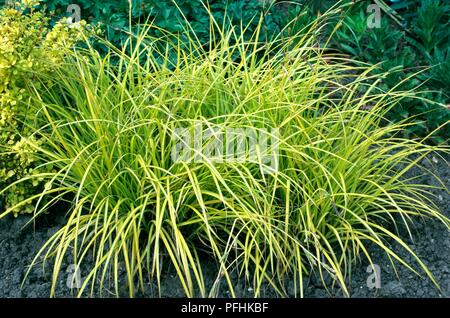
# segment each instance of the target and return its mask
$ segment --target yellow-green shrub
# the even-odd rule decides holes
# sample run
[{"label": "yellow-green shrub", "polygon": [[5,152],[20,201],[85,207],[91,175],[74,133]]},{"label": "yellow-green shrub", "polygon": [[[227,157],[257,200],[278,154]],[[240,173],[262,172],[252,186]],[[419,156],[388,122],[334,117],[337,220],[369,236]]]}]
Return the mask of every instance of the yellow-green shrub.
[{"label": "yellow-green shrub", "polygon": [[[13,186],[0,199],[0,210],[13,206],[27,196],[34,192],[41,183],[41,179],[32,177],[38,172],[39,163],[30,144],[41,144],[40,140],[35,137],[29,136],[29,126],[35,114],[29,112],[29,95],[27,89],[27,81],[36,80],[39,75],[50,71],[62,63],[67,50],[71,48],[82,35],[84,21],[78,25],[69,25],[63,22],[59,22],[53,27],[49,27],[49,20],[42,11],[35,11],[34,7],[39,4],[40,0],[29,0],[15,3],[14,7],[8,7],[0,10],[0,188],[10,185],[16,181],[27,176],[31,177],[27,183]],[[33,212],[33,207],[29,205],[21,208],[14,213]]]}]

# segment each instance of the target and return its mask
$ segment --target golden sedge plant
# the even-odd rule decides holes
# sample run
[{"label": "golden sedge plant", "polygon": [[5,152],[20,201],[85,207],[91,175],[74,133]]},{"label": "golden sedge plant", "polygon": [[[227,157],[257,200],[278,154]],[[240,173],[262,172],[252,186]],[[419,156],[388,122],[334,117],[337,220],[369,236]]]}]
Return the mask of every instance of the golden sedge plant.
[{"label": "golden sedge plant", "polygon": [[[36,89],[33,95],[33,111],[44,126],[31,135],[45,141],[43,145],[31,144],[45,171],[51,166],[54,170],[37,174],[47,185],[41,194],[26,197],[3,213],[2,217],[36,201],[34,217],[38,217],[59,202],[69,202],[66,222],[42,248],[34,263],[42,256],[53,259],[53,295],[66,258],[78,266],[90,266],[78,295],[100,293],[111,278],[118,297],[121,284],[127,284],[129,297],[147,286],[148,280],[156,280],[159,287],[164,278],[161,268],[173,268],[187,296],[217,296],[222,285],[236,297],[234,275],[252,284],[254,296],[260,296],[263,286],[268,286],[281,296],[303,296],[303,277],[314,272],[333,276],[333,284],[347,293],[347,278],[357,258],[362,255],[372,262],[367,246],[374,243],[392,259],[419,274],[423,272],[437,285],[431,273],[390,224],[403,225],[408,229],[416,217],[435,218],[450,226],[449,220],[437,210],[427,195],[429,188],[406,178],[405,174],[430,152],[449,149],[425,145],[422,141],[401,139],[398,134],[407,124],[382,125],[385,113],[405,97],[414,98],[414,92],[380,91],[377,86],[383,75],[372,75],[372,67],[362,66],[336,55],[328,55],[315,43],[322,24],[318,21],[297,35],[258,42],[260,28],[246,41],[236,30],[218,25],[211,18],[211,34],[221,35],[204,47],[187,30],[188,44],[182,45],[179,36],[170,34],[155,39],[148,35],[152,25],[144,26],[139,35],[130,35],[126,49],[110,48],[110,53],[102,58],[93,48],[75,51],[64,66],[42,82],[44,89]],[[179,143],[179,128],[189,132],[196,125],[222,131],[229,128],[270,131],[270,152],[276,156],[276,165],[265,162],[261,147],[241,160],[213,160],[209,152],[213,136],[202,140],[199,148],[185,143],[186,160],[176,160],[172,155]],[[210,285],[204,280],[203,263],[212,261],[217,265],[217,279]],[[393,242],[415,257],[417,264],[408,264],[391,248]],[[13,184],[26,183],[31,177],[25,177]],[[288,281],[293,281],[293,290],[288,290]],[[123,271],[127,281],[118,279]],[[5,193],[12,185],[0,191]]]}]

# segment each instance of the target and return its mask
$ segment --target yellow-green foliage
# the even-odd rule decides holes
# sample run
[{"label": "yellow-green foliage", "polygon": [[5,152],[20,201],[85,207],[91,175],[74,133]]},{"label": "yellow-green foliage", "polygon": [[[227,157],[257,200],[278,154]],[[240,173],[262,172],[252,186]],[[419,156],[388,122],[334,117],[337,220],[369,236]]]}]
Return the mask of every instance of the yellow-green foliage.
[{"label": "yellow-green foliage", "polygon": [[[28,111],[29,107],[29,95],[27,91],[27,80],[37,80],[37,76],[50,71],[62,63],[67,50],[71,48],[82,35],[82,29],[84,22],[73,26],[63,22],[57,23],[53,28],[49,27],[48,20],[42,11],[32,9],[41,1],[37,0],[26,0],[9,7],[0,10],[0,188],[13,183],[17,180],[27,176],[32,176],[38,173],[38,160],[32,150],[31,144],[41,144],[39,138],[30,135],[28,127],[34,114]],[[9,190],[0,200],[0,209],[4,209],[14,205],[28,195],[34,192],[41,182],[40,178],[30,178],[28,183],[12,186]],[[15,214],[23,212],[33,212],[33,207],[29,205],[16,210]]]},{"label": "yellow-green foliage", "polygon": [[[406,173],[432,151],[439,150],[449,152],[447,148],[427,145],[398,137],[408,124],[379,125],[387,112],[404,98],[414,98],[414,92],[382,91],[376,86],[383,78],[373,73],[374,67],[351,66],[357,63],[325,52],[315,45],[317,28],[275,41],[256,43],[227,28],[214,28],[211,33],[222,35],[208,50],[191,38],[191,45],[183,47],[169,36],[153,37],[148,24],[137,36],[130,35],[127,48],[118,49],[106,41],[112,52],[103,57],[93,48],[77,50],[67,64],[48,77],[53,86],[32,96],[38,115],[36,120],[49,125],[42,133],[46,147],[33,147],[54,171],[42,175],[47,185],[40,195],[48,201],[36,205],[35,219],[59,201],[67,204],[66,223],[43,245],[31,264],[51,259],[53,266],[51,296],[56,294],[64,264],[67,260],[86,272],[78,296],[106,291],[125,297],[122,287],[128,287],[129,297],[155,282],[159,288],[167,270],[174,269],[186,296],[217,296],[227,286],[231,296],[241,296],[235,289],[234,275],[239,275],[257,298],[270,287],[281,296],[303,296],[303,278],[316,273],[327,287],[341,287],[345,296],[352,267],[363,256],[373,265],[368,246],[377,245],[395,265],[402,264],[415,273],[424,273],[437,285],[436,279],[395,228],[409,229],[414,216],[432,217],[450,228],[450,220],[438,211],[426,195],[430,186],[417,184],[416,178],[407,179]],[[279,147],[277,169],[270,169],[262,159],[261,148],[255,151],[257,159],[212,161],[209,140],[198,148],[190,143],[187,147],[192,157],[199,153],[200,160],[176,161],[170,155],[178,145],[176,129],[198,125],[214,128],[278,129],[273,139]],[[212,259],[217,268],[214,281],[204,279],[204,264]],[[416,264],[407,264],[406,254],[411,255]],[[178,58],[173,63],[168,54],[175,51]],[[28,204],[34,198],[28,197],[17,206]],[[12,208],[0,214],[0,219],[12,212]],[[394,243],[406,253],[397,254]],[[325,272],[332,280],[330,285],[324,277]],[[204,259],[205,251],[212,258]]]}]

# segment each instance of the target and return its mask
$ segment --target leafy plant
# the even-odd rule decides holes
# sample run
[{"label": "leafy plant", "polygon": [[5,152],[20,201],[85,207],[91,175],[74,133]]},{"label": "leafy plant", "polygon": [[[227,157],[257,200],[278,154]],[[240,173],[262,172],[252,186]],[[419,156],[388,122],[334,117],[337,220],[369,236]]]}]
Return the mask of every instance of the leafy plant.
[{"label": "leafy plant", "polygon": [[[271,0],[241,0],[237,1],[221,0],[141,0],[132,0],[130,5],[129,1],[113,0],[100,1],[96,0],[81,0],[77,2],[81,9],[81,17],[92,23],[100,23],[104,26],[106,38],[117,46],[123,45],[128,39],[127,33],[123,31],[129,30],[130,22],[133,28],[138,30],[140,24],[150,21],[160,28],[170,32],[183,32],[188,24],[195,35],[202,44],[206,45],[210,39],[209,33],[210,13],[218,22],[238,26],[243,25],[247,26],[250,35],[254,30],[261,15],[264,15],[264,27],[261,31],[261,37],[270,37],[276,35],[284,26],[287,22],[283,10]],[[45,4],[48,9],[54,11],[56,16],[67,15],[66,11],[72,0],[48,0]],[[157,27],[150,31],[155,36],[163,35]],[[183,41],[187,39],[179,38]]]},{"label": "leafy plant", "polygon": [[425,1],[421,1],[421,5],[417,9],[417,15],[413,20],[411,27],[412,31],[416,36],[418,40],[414,42],[415,46],[425,55],[429,55],[435,48],[439,48],[443,45],[447,47],[450,40],[449,22],[450,14],[450,6],[438,0],[427,0]]},{"label": "leafy plant", "polygon": [[[34,155],[34,151],[30,144],[40,145],[43,141],[30,135],[29,127],[35,114],[30,109],[27,82],[37,80],[39,74],[48,72],[62,63],[66,52],[75,42],[79,36],[80,30],[76,28],[71,28],[61,23],[57,23],[54,28],[49,28],[48,21],[43,12],[33,9],[40,3],[36,0],[17,3],[15,7],[10,7],[0,10],[0,188],[9,187],[0,199],[0,209],[4,210],[16,205],[16,203],[40,190],[43,179],[37,176],[41,171],[37,167],[41,164]],[[31,203],[13,211],[15,214],[22,213],[30,213],[35,209]],[[19,184],[15,182],[24,177],[30,177],[29,182]]]},{"label": "leafy plant", "polygon": [[[341,51],[361,61],[379,65],[378,72],[383,73],[389,72],[382,82],[386,90],[396,86],[400,82],[405,82],[399,89],[408,90],[420,85],[426,93],[422,93],[423,101],[405,99],[402,104],[392,110],[387,117],[394,121],[400,121],[408,118],[417,125],[410,126],[404,136],[427,136],[432,133],[432,141],[438,143],[448,142],[450,129],[447,124],[450,120],[450,112],[445,106],[450,101],[446,84],[446,57],[445,53],[449,47],[450,30],[448,26],[450,15],[450,6],[440,1],[429,0],[420,2],[404,0],[406,1],[391,1],[391,7],[402,20],[403,28],[386,16],[382,17],[380,28],[368,28],[367,22],[368,16],[366,12],[368,1],[361,1],[354,5],[342,21],[342,26],[335,34],[332,45]],[[402,81],[416,74],[420,68],[424,71],[417,75],[415,81]],[[429,68],[429,72],[424,69]]]},{"label": "leafy plant", "polygon": [[[137,37],[129,40],[130,49],[119,49],[110,44],[110,52],[104,57],[92,48],[76,50],[66,65],[41,82],[44,88],[35,91],[32,109],[44,126],[31,135],[45,141],[43,145],[30,145],[45,168],[51,166],[53,170],[37,174],[48,184],[39,197],[48,199],[36,206],[36,218],[57,202],[70,200],[67,222],[45,245],[35,259],[54,257],[52,296],[64,258],[71,256],[76,267],[83,264],[92,252],[94,263],[79,292],[101,290],[109,274],[113,275],[115,292],[119,295],[119,275],[124,269],[130,297],[146,285],[147,275],[161,284],[161,268],[170,266],[174,269],[187,296],[215,296],[223,279],[235,297],[231,273],[236,272],[253,286],[255,297],[260,295],[263,284],[268,284],[282,296],[286,295],[285,279],[293,279],[295,296],[303,296],[302,277],[316,271],[322,276],[328,272],[347,295],[346,278],[360,253],[373,263],[366,244],[377,244],[391,259],[419,273],[393,251],[389,242],[398,244],[414,257],[423,271],[437,284],[427,267],[389,225],[410,227],[413,217],[433,217],[450,227],[450,221],[438,211],[426,195],[428,187],[406,178],[404,174],[432,151],[450,149],[424,145],[421,141],[403,139],[398,134],[410,125],[402,122],[380,127],[383,117],[404,98],[415,98],[414,93],[381,90],[376,86],[382,76],[369,74],[374,70],[331,55],[316,46],[317,36],[315,27],[309,33],[277,38],[268,42],[257,41],[263,24],[261,19],[253,37],[247,41],[241,32],[215,25],[210,33],[221,35],[215,46],[206,50],[186,32],[190,46],[176,46],[178,35],[152,36],[153,25],[146,26]],[[177,145],[176,128],[190,127],[195,124],[218,128],[277,129],[272,135],[278,148],[278,165],[274,168],[263,161],[260,149],[251,160],[215,162],[201,151],[200,161],[175,161],[170,154]],[[203,279],[201,254],[206,252],[217,262],[217,280],[209,287]],[[36,197],[28,196],[0,216],[4,216],[33,202]],[[180,58],[159,63],[156,56],[163,57],[175,49]],[[18,182],[28,182],[28,176]]]}]

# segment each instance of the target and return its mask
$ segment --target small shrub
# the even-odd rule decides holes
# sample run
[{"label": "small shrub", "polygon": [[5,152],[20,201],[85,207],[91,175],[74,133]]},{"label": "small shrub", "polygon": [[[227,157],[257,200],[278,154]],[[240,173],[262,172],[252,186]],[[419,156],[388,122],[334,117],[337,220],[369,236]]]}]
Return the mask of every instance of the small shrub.
[{"label": "small shrub", "polygon": [[[35,115],[31,109],[29,103],[30,96],[27,87],[28,82],[37,80],[38,75],[51,71],[62,62],[67,49],[71,47],[79,37],[80,30],[76,28],[70,28],[62,23],[58,23],[52,28],[48,28],[48,21],[43,12],[34,10],[39,1],[23,1],[15,7],[8,7],[0,10],[0,189],[8,186],[9,190],[0,197],[0,209],[8,209],[12,206],[37,192],[41,191],[42,178],[36,176],[41,172],[39,167],[41,163],[36,159],[32,145],[41,145],[42,139],[31,136],[29,127],[32,123]],[[31,203],[18,209],[14,209],[14,214],[31,212],[35,209]],[[27,183],[16,184],[17,180],[26,177],[30,177]]]}]

